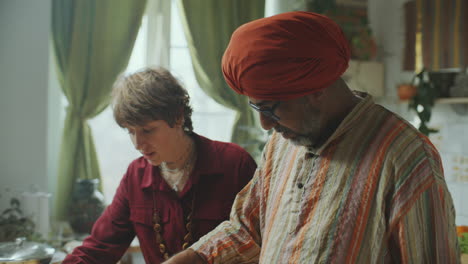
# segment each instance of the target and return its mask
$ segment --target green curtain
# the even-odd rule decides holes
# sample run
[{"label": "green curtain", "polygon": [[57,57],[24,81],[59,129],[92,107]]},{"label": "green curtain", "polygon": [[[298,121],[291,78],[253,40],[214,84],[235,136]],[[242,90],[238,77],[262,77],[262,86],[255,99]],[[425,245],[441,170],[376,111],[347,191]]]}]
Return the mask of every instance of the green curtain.
[{"label": "green curtain", "polygon": [[101,112],[109,105],[111,88],[116,78],[127,66],[141,22],[147,0],[53,0],[52,13],[52,33],[57,69],[57,73],[62,90],[68,102],[60,153],[57,189],[54,199],[54,219],[65,220],[69,205],[73,184],[78,179],[87,179],[100,178],[99,167],[91,131],[87,121]]},{"label": "green curtain", "polygon": [[248,97],[237,95],[225,82],[221,69],[221,61],[224,51],[228,44],[232,33],[236,28],[245,23],[264,16],[265,0],[179,0],[179,6],[181,10],[182,21],[191,56],[196,78],[202,90],[217,102],[237,112],[232,134],[231,141],[241,145],[255,157],[259,154],[263,145],[259,137],[261,133],[256,120],[255,114],[248,105]]}]

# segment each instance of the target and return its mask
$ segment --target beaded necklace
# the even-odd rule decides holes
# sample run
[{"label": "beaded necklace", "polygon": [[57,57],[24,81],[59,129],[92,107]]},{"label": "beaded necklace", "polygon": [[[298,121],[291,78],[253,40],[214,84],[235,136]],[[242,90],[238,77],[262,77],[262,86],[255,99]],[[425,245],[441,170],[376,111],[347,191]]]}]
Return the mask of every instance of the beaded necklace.
[{"label": "beaded necklace", "polygon": [[[193,169],[196,160],[196,156],[195,143],[191,140],[188,148],[190,149],[188,158],[182,169],[174,169],[172,170],[166,167],[165,164],[161,164],[161,175],[172,188],[175,192],[183,191],[178,189],[180,181],[186,182]],[[161,224],[161,220],[159,215],[156,209],[156,201],[155,194],[154,190],[152,194],[153,202],[153,229],[155,233],[156,244],[159,248],[160,253],[162,254],[164,259],[167,260],[170,256],[167,250],[167,246],[161,233],[162,228]],[[193,242],[192,228],[193,228],[192,218],[195,201],[196,185],[192,186],[191,204],[187,212],[186,218],[184,212],[184,222],[187,233],[183,238],[183,242],[182,249],[184,250],[190,246]],[[167,177],[164,177],[164,174],[176,176],[181,177],[173,183],[169,183]],[[173,175],[178,174],[180,175]]]},{"label": "beaded necklace", "polygon": [[[164,259],[167,260],[170,256],[164,239],[161,234],[161,229],[162,229],[160,217],[156,209],[156,204],[155,193],[153,190],[153,229],[155,233],[156,243],[159,248],[160,253],[162,254]],[[192,188],[192,198],[191,205],[189,209],[186,217],[184,217],[184,221],[187,232],[183,239],[183,244],[182,249],[184,250],[190,246],[193,242],[193,234],[192,236],[193,228],[193,224],[192,220],[193,212],[195,201],[195,196],[196,190],[195,185]]]}]

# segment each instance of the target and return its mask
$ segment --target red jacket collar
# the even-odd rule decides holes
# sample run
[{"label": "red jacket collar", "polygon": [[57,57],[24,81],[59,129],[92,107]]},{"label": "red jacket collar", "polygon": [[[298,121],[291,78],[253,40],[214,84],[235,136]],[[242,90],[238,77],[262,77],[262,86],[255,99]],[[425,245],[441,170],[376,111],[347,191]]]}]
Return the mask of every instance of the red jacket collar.
[{"label": "red jacket collar", "polygon": [[[204,175],[218,174],[218,173],[222,172],[221,159],[216,155],[218,154],[216,142],[193,132],[193,136],[197,150],[197,160],[193,171],[182,194],[182,197],[186,191],[190,190],[192,185],[198,183],[200,178]],[[141,183],[141,188],[149,188],[154,184],[156,190],[165,191],[170,191],[172,190],[162,178],[159,171],[158,166],[148,166],[145,168],[150,170],[149,173],[144,173]]]}]

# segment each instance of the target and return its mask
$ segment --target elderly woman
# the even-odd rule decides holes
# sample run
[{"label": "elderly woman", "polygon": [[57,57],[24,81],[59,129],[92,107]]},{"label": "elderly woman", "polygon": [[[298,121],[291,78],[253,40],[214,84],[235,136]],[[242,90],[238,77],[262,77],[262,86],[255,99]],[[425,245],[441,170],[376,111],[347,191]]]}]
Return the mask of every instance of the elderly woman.
[{"label": "elderly woman", "polygon": [[191,117],[192,112],[187,92],[167,70],[161,68],[155,69],[148,68],[120,79],[115,84],[113,94],[113,109],[116,122],[127,130],[135,147],[143,156],[130,163],[112,202],[95,224],[89,237],[66,258],[63,263],[115,263],[121,258],[136,235],[139,240],[146,263],[159,263],[190,245],[223,221],[228,219],[231,206],[236,195],[250,180],[256,168],[255,162],[247,152],[235,144],[213,141],[193,132]]}]

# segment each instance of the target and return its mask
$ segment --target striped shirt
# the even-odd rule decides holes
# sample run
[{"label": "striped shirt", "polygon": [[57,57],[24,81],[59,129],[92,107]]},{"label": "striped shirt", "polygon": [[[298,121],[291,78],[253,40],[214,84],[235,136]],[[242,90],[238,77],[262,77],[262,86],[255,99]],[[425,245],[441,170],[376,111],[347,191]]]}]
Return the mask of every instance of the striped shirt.
[{"label": "striped shirt", "polygon": [[459,263],[459,249],[456,235],[455,214],[452,199],[445,183],[441,161],[438,152],[428,139],[400,117],[373,102],[371,96],[363,94],[364,98],[343,121],[330,138],[321,147],[314,149],[294,145],[277,133],[273,133],[264,150],[263,160],[252,180],[238,195],[232,209],[230,219],[199,240],[192,248],[209,263],[442,263]]}]

